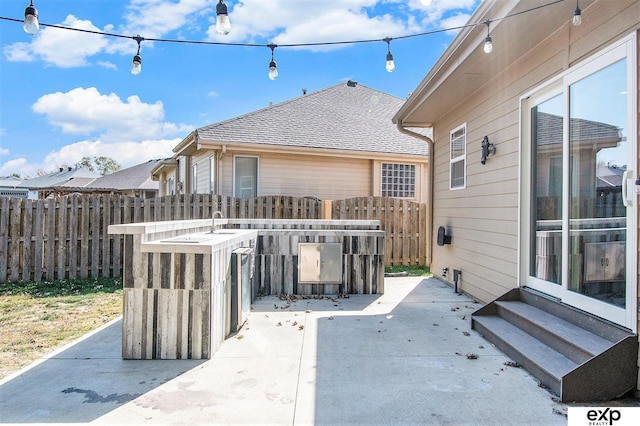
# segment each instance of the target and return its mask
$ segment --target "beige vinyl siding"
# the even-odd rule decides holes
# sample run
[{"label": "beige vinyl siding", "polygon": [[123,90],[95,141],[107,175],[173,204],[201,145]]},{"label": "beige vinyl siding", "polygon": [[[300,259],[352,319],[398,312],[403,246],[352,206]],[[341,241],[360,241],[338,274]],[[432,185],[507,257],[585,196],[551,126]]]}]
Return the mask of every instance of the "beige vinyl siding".
[{"label": "beige vinyl siding", "polygon": [[[258,195],[274,195],[311,196],[323,199],[339,199],[367,195],[371,195],[371,160],[363,159],[345,159],[341,158],[295,155],[260,154],[244,153],[242,155],[258,156],[259,160],[259,174]],[[233,193],[233,153],[227,152],[219,163],[220,183],[222,194],[229,195]]]},{"label": "beige vinyl siding", "polygon": [[[568,23],[539,46],[494,76],[491,81],[460,102],[456,109],[442,114],[445,119],[434,123],[435,150],[434,161],[434,224],[432,272],[441,276],[442,268],[449,267],[448,281],[452,281],[452,269],[460,269],[463,273],[459,284],[462,290],[485,302],[489,301],[518,285],[518,226],[520,141],[519,136],[519,99],[523,94],[540,85],[601,48],[603,41],[610,42],[629,33],[629,28],[635,26],[640,12],[640,6],[637,2],[630,8],[622,2],[600,2],[589,11],[589,18],[596,21],[588,25],[594,32],[586,32],[584,25],[576,29]],[[467,123],[467,189],[449,191],[449,132],[465,122]],[[496,154],[490,156],[484,166],[480,164],[481,141],[486,134],[497,147]],[[435,244],[437,226],[445,226],[452,237],[451,245],[440,247]]]}]

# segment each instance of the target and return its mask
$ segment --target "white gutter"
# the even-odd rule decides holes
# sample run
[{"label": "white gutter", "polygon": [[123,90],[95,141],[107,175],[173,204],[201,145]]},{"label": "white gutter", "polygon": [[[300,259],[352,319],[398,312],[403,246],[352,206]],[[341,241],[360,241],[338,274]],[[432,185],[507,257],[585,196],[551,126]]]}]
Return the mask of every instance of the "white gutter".
[{"label": "white gutter", "polygon": [[427,231],[428,239],[426,245],[426,266],[430,266],[432,258],[432,245],[433,217],[434,169],[433,161],[434,143],[431,138],[422,134],[415,132],[404,127],[401,118],[396,121],[396,128],[402,133],[422,140],[426,142],[428,146],[428,157],[429,161],[427,166],[428,170],[427,197]]}]

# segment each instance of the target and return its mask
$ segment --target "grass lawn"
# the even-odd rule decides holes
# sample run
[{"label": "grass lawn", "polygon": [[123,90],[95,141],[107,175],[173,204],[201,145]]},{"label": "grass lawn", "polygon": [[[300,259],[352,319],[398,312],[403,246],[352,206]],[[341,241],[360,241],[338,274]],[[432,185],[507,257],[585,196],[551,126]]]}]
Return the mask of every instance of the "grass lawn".
[{"label": "grass lawn", "polygon": [[406,272],[410,276],[429,276],[431,275],[429,266],[420,265],[404,266],[400,265],[398,266],[385,267],[385,273],[397,273]]},{"label": "grass lawn", "polygon": [[66,280],[36,283],[0,283],[0,379],[20,369],[59,347],[74,340],[117,317],[122,314],[122,288],[120,279],[113,278]]}]

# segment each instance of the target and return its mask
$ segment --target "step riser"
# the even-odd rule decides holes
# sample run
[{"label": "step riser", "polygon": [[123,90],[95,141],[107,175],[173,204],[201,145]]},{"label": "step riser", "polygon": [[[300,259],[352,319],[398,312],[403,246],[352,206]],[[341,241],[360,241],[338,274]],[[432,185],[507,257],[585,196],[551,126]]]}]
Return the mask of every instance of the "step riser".
[{"label": "step riser", "polygon": [[502,338],[486,327],[482,324],[472,319],[472,328],[493,344],[510,358],[521,365],[526,370],[554,393],[560,396],[561,388],[561,379],[554,377],[532,360],[528,358]]},{"label": "step riser", "polygon": [[539,326],[528,319],[498,305],[497,310],[498,315],[542,342],[553,349],[575,362],[579,364],[587,361],[593,357],[587,350],[568,341],[562,337],[545,328]]}]

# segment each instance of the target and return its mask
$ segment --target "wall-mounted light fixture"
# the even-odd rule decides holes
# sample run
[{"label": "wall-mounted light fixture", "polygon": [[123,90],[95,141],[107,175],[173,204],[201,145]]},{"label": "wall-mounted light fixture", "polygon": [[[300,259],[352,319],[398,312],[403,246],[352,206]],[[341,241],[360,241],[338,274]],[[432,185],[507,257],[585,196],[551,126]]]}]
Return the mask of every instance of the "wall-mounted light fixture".
[{"label": "wall-mounted light fixture", "polygon": [[443,246],[447,244],[451,244],[451,235],[446,235],[446,230],[444,226],[440,226],[438,229],[437,234],[437,245],[439,246]]},{"label": "wall-mounted light fixture", "polygon": [[482,151],[481,164],[485,165],[487,157],[496,153],[496,149],[495,144],[489,142],[488,136],[485,136],[483,140],[481,145],[482,147]]}]

